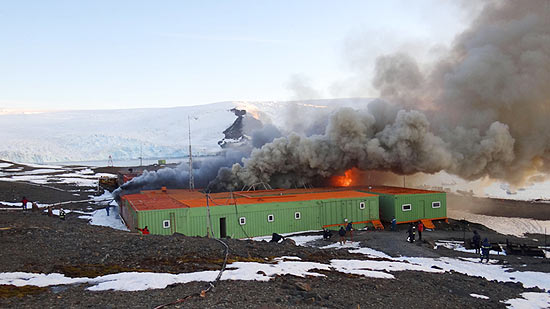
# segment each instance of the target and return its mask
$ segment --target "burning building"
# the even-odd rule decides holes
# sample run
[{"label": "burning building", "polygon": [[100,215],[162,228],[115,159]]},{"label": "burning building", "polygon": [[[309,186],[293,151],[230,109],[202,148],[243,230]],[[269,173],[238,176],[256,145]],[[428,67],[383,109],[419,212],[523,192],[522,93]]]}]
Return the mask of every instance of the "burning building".
[{"label": "burning building", "polygon": [[169,235],[177,232],[190,236],[205,236],[241,238],[268,235],[275,233],[288,233],[312,230],[319,230],[324,227],[337,227],[345,223],[345,218],[353,222],[355,228],[363,228],[368,225],[381,227],[379,219],[379,199],[377,195],[357,190],[332,190],[327,188],[312,190],[305,189],[285,190],[270,190],[205,194],[197,191],[163,189],[144,191],[138,194],[129,194],[122,197],[121,204],[121,215],[128,227],[132,230],[138,227],[142,228],[147,225],[152,234]]},{"label": "burning building", "polygon": [[354,228],[359,229],[366,227],[383,228],[379,220],[390,221],[393,215],[401,223],[423,220],[429,228],[433,219],[446,219],[446,201],[444,192],[388,187],[290,189],[226,192],[207,194],[197,191],[171,189],[151,190],[123,196],[121,202],[121,214],[127,226],[131,229],[147,227],[153,234],[168,235],[178,232],[189,236],[205,236],[241,238],[268,235],[275,233],[289,233],[330,228],[337,228],[347,220],[353,222]]},{"label": "burning building", "polygon": [[385,186],[369,186],[360,190],[379,195],[380,215],[381,220],[389,222],[394,216],[398,224],[403,223],[415,222],[421,220],[427,228],[434,228],[431,220],[447,220],[446,193],[444,192]]}]

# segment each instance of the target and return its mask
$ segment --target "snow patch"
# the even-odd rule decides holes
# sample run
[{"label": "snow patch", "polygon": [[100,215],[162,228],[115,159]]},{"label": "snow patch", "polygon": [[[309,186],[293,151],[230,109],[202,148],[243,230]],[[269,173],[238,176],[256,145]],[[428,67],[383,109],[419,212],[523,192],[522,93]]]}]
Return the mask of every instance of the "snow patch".
[{"label": "snow patch", "polygon": [[484,299],[491,299],[487,296],[478,294],[472,293],[471,292],[470,296],[475,298]]},{"label": "snow patch", "polygon": [[550,294],[548,293],[526,292],[521,294],[522,298],[511,299],[504,302],[503,303],[509,306],[508,309],[515,309],[538,308],[550,308]]}]

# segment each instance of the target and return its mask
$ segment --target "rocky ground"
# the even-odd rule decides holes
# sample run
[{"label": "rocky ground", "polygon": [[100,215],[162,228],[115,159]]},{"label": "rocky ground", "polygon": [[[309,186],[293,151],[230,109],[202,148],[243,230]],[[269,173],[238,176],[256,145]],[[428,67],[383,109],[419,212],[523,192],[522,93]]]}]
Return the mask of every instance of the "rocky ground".
[{"label": "rocky ground", "polygon": [[[86,307],[97,308],[150,308],[190,296],[185,301],[170,307],[181,308],[366,308],[377,307],[404,308],[408,307],[457,308],[504,308],[502,301],[519,297],[522,292],[531,291],[516,283],[502,283],[452,272],[441,274],[412,271],[392,272],[396,279],[377,279],[331,271],[317,271],[325,277],[276,276],[268,282],[248,281],[220,281],[214,289],[202,297],[197,294],[207,286],[203,281],[171,285],[166,288],[133,292],[107,291],[96,292],[87,290],[88,284],[58,286],[41,288],[0,285],[0,308],[13,308],[61,307],[68,308]],[[70,277],[95,277],[112,273],[135,271],[178,273],[220,269],[224,255],[224,248],[217,240],[176,234],[171,236],[144,235],[91,225],[74,213],[69,213],[65,221],[38,212],[12,210],[0,212],[0,272],[62,273]],[[356,231],[354,237],[361,245],[382,251],[392,256],[459,257],[473,257],[473,254],[455,251],[443,248],[434,249],[434,242],[441,239],[460,240],[465,236],[469,238],[473,228],[492,240],[509,240],[527,242],[542,235],[532,235],[526,240],[502,235],[478,225],[452,220],[448,224],[439,222],[436,231],[424,232],[424,242],[407,244],[404,225],[399,231]],[[225,239],[229,249],[229,263],[236,261],[270,262],[273,258],[283,256],[299,256],[302,260],[328,263],[332,259],[370,259],[364,255],[350,253],[344,249],[324,250],[313,247],[296,246],[290,240],[279,244],[246,240]],[[70,191],[80,188],[57,184],[56,188],[67,191],[61,191],[47,187],[0,181],[0,201],[17,201],[25,194],[29,199],[47,203],[87,198],[91,192]],[[511,256],[494,256],[498,263],[507,265],[512,269],[550,272],[549,259]],[[77,203],[66,205],[70,209],[99,208],[96,204]],[[491,296],[489,300],[472,298],[471,293]],[[331,241],[318,241],[325,245],[337,240],[335,235]]]}]

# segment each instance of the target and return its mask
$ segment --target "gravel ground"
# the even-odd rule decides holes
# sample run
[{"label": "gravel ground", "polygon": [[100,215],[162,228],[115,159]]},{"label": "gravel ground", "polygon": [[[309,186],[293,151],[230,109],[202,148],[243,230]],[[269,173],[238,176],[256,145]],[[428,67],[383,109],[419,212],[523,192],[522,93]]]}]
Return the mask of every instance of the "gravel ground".
[{"label": "gravel ground", "polygon": [[[326,276],[302,278],[288,275],[275,277],[267,282],[241,281],[222,281],[203,298],[196,294],[206,287],[204,282],[171,285],[167,288],[134,292],[107,291],[95,292],[87,290],[87,284],[37,288],[19,287],[0,285],[0,308],[81,308],[150,308],[192,295],[174,308],[354,308],[389,307],[399,308],[414,307],[451,308],[506,308],[502,301],[514,298],[527,291],[521,284],[501,283],[451,272],[442,274],[409,271],[393,272],[394,280],[369,278],[332,271],[318,271]],[[49,217],[40,212],[0,211],[0,272],[62,273],[71,277],[83,276],[90,277],[126,271],[146,271],[178,273],[220,269],[224,249],[216,240],[177,234],[170,236],[144,235],[91,225],[70,212],[65,221]],[[452,220],[449,224],[439,223],[436,230],[424,233],[424,241],[412,244],[406,242],[405,225],[398,232],[382,231],[356,231],[353,238],[364,246],[382,251],[392,256],[459,257],[474,257],[470,254],[441,248],[434,250],[434,241],[441,239],[461,240],[465,236],[469,238],[473,229],[479,230],[482,235],[497,240],[530,241],[501,235],[477,225]],[[369,259],[363,255],[349,253],[345,250],[323,250],[312,247],[296,246],[290,241],[279,244],[246,240],[227,239],[230,261],[265,261],[277,256],[299,256],[303,261],[327,262],[333,259]],[[0,201],[18,201],[24,193],[29,199],[44,202],[53,202],[86,198],[89,192],[83,192],[80,196],[48,188],[0,181]],[[550,272],[548,259],[497,255],[496,259],[514,269]],[[71,204],[68,208],[99,207],[92,204]],[[474,298],[469,293],[491,296],[489,300]],[[323,246],[337,240],[335,235],[332,241],[319,241]],[[65,185],[59,185],[62,189],[77,190]]]}]

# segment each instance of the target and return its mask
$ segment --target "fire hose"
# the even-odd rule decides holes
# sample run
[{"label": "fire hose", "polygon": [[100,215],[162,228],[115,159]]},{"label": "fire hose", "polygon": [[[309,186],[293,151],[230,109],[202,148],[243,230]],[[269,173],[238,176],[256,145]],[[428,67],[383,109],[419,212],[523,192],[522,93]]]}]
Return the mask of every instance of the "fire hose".
[{"label": "fire hose", "polygon": [[205,297],[207,292],[208,292],[214,288],[220,280],[222,275],[222,274],[226,268],[227,261],[229,252],[229,248],[228,245],[219,239],[214,239],[217,241],[221,243],[225,248],[225,255],[222,267],[214,281],[208,283],[207,287],[199,292],[191,294],[185,297],[176,300],[176,301],[158,306],[153,309],[156,309],[165,308],[165,307],[181,303],[194,296],[196,296]]}]

